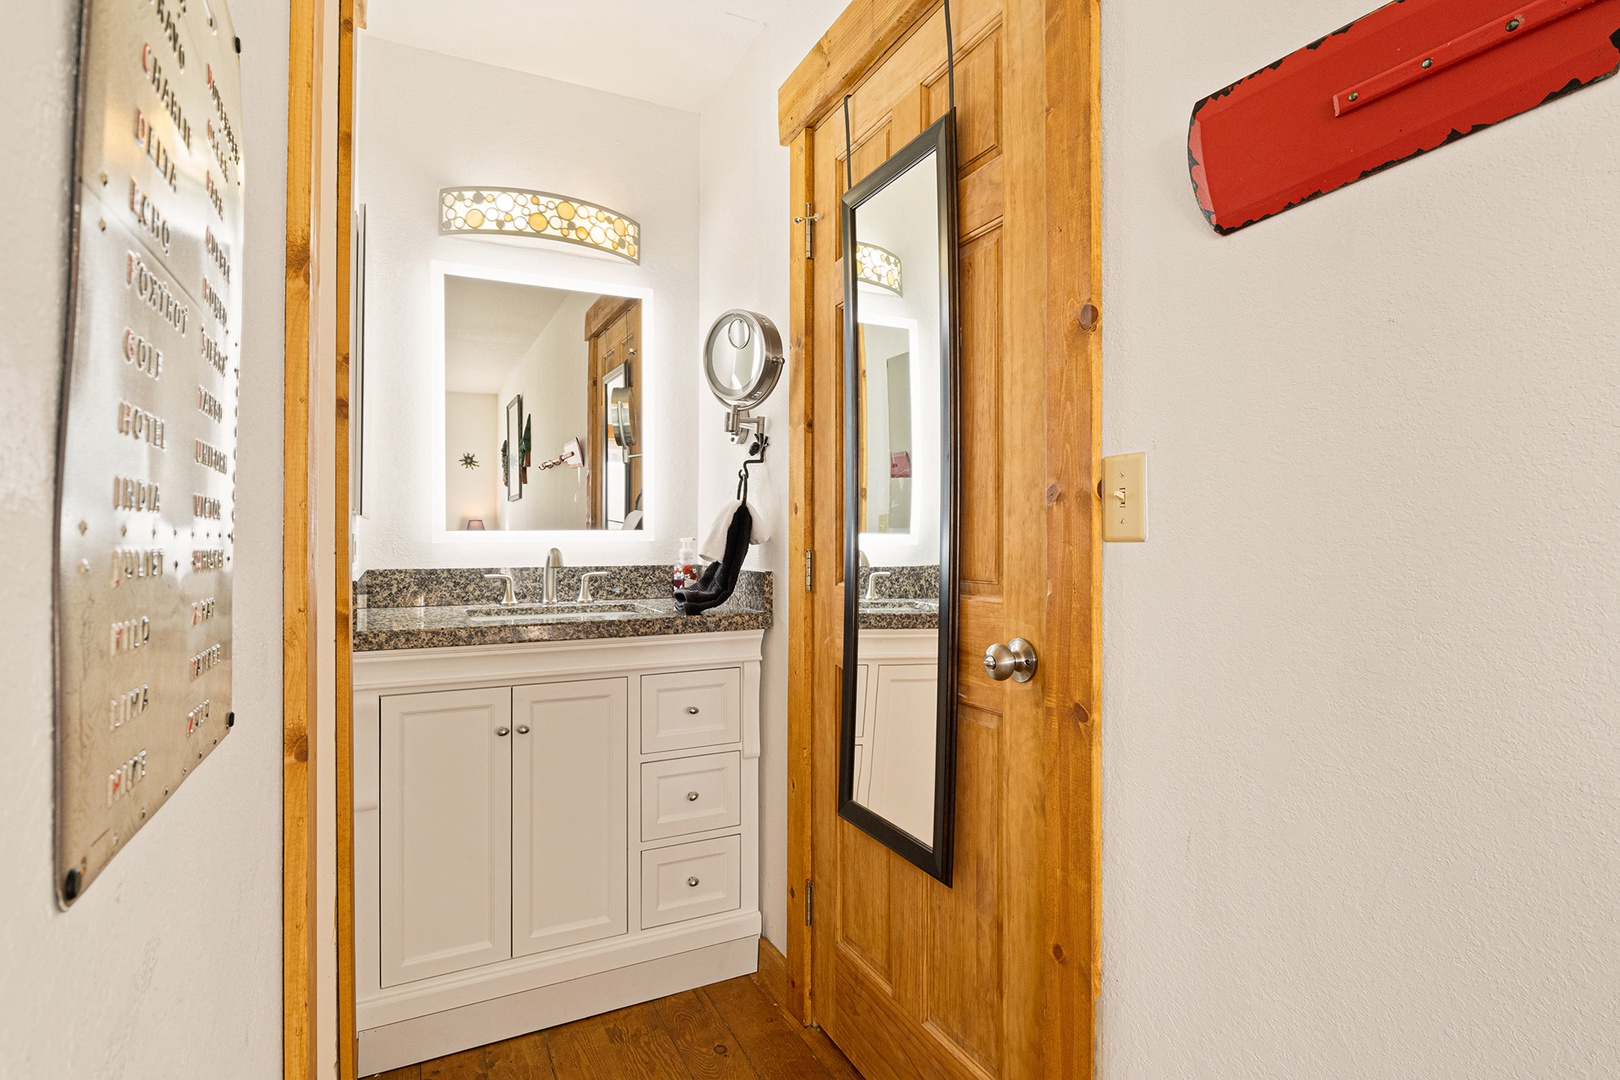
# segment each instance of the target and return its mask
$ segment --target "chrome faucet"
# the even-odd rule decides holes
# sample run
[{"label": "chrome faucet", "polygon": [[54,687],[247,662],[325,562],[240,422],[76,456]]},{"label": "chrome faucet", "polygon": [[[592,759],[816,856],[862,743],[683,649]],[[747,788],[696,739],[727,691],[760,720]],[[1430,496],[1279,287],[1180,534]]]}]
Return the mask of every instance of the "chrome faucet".
[{"label": "chrome faucet", "polygon": [[484,574],[485,579],[497,579],[504,580],[505,584],[504,598],[500,601],[501,606],[514,606],[517,602],[515,591],[515,579],[512,573],[508,572]]},{"label": "chrome faucet", "polygon": [[594,579],[609,577],[610,573],[606,571],[585,572],[581,577],[578,602],[583,604],[593,602],[593,598],[591,594],[591,584]]},{"label": "chrome faucet", "polygon": [[549,552],[545,566],[543,589],[543,601],[547,604],[555,604],[557,600],[557,571],[564,563],[559,549],[554,547]]},{"label": "chrome faucet", "polygon": [[892,571],[880,570],[869,570],[866,590],[863,598],[867,600],[876,600],[876,583],[879,578],[887,578],[892,576]]}]

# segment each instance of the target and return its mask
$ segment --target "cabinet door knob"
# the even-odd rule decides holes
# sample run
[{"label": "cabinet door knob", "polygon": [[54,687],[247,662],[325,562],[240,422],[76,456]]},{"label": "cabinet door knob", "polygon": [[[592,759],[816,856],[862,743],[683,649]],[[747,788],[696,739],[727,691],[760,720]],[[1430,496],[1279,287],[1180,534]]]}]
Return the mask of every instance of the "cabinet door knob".
[{"label": "cabinet door knob", "polygon": [[689,791],[686,797],[688,801],[696,802],[699,798],[699,793],[696,791]]},{"label": "cabinet door knob", "polygon": [[531,729],[526,725],[521,725],[516,728],[518,734],[523,735],[529,734]]},{"label": "cabinet door knob", "polygon": [[695,875],[687,878],[687,883],[689,887],[697,887],[700,883],[698,878]]},{"label": "cabinet door knob", "polygon": [[686,707],[686,712],[690,715],[697,715],[700,711],[699,707],[694,705]]},{"label": "cabinet door knob", "polygon": [[504,726],[495,729],[495,734],[499,737],[504,737],[510,734],[510,729]]}]

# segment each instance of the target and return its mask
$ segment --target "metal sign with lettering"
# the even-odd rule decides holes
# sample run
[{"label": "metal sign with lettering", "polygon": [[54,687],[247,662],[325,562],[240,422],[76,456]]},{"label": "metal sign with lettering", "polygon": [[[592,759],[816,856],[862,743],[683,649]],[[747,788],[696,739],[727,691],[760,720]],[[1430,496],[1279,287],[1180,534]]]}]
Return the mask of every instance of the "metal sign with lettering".
[{"label": "metal sign with lettering", "polygon": [[239,48],[225,0],[84,0],[82,13],[73,230],[72,298],[59,433],[56,592],[56,878],[59,903],[68,907],[225,737],[232,725],[231,585],[234,555],[234,486],[242,309],[243,172]]}]

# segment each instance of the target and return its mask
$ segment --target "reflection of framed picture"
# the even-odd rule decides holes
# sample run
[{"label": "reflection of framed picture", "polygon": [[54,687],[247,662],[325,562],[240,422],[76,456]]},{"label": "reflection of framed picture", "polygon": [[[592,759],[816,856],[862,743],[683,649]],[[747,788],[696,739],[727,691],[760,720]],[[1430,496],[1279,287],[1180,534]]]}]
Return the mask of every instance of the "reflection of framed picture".
[{"label": "reflection of framed picture", "polygon": [[506,425],[505,442],[508,449],[508,460],[506,474],[507,497],[509,501],[517,501],[522,497],[523,475],[521,448],[523,444],[523,411],[521,394],[507,403],[505,410],[505,421]]}]

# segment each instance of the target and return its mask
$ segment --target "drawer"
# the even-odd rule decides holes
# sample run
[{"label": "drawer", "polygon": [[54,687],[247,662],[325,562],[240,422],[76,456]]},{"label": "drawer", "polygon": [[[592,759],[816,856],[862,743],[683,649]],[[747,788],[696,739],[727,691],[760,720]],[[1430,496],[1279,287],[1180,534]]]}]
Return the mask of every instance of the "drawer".
[{"label": "drawer", "polygon": [[641,838],[647,841],[737,826],[741,823],[740,752],[725,753],[644,763],[641,767]]},{"label": "drawer", "polygon": [[739,742],[741,737],[741,673],[738,667],[642,676],[641,681],[641,752],[647,754]]},{"label": "drawer", "polygon": [[676,922],[741,909],[740,836],[731,836],[665,848],[648,850],[642,853],[642,929],[650,929]]}]

